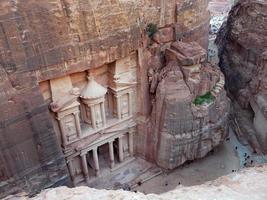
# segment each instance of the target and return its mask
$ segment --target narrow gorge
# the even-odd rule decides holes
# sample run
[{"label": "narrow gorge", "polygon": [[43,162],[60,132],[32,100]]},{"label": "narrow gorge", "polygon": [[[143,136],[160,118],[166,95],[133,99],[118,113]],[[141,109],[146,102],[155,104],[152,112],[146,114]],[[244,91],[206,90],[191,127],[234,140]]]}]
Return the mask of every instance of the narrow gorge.
[{"label": "narrow gorge", "polygon": [[[267,135],[267,0],[244,0],[240,1],[224,0],[45,0],[1,0],[0,6],[0,107],[2,111],[0,117],[0,198],[14,199],[101,199],[224,199],[231,196],[235,199],[267,199],[266,189]],[[252,185],[249,192],[244,191],[245,184]],[[237,193],[226,187],[234,187]]]}]

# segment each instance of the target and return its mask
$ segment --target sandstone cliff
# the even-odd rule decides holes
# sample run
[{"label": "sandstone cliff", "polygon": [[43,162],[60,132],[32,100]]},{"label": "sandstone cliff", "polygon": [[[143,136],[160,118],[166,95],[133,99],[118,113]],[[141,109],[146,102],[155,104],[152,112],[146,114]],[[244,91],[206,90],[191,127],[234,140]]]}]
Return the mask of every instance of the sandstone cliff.
[{"label": "sandstone cliff", "polygon": [[198,41],[203,47],[207,48],[209,17],[207,6],[208,0],[159,0],[155,1],[147,0],[79,0],[49,0],[45,1],[35,0],[20,0],[14,1],[2,0],[0,6],[0,107],[2,112],[0,116],[0,196],[13,192],[26,190],[34,193],[43,188],[68,182],[68,174],[65,161],[50,118],[48,107],[48,102],[44,101],[40,87],[40,83],[77,72],[81,72],[107,64],[126,57],[134,52],[138,54],[138,112],[139,116],[138,120],[140,133],[138,139],[140,143],[136,145],[136,151],[147,158],[152,158],[148,144],[152,136],[146,133],[144,125],[151,111],[148,83],[146,75],[148,67],[147,38],[145,31],[147,24],[152,23],[157,24],[160,32],[164,34],[167,28],[171,28],[173,40]]},{"label": "sandstone cliff", "polygon": [[266,99],[267,91],[267,34],[267,2],[258,0],[247,0],[245,1],[241,1],[231,10],[228,20],[221,29],[216,41],[219,46],[219,52],[221,61],[220,66],[226,77],[226,86],[233,101],[232,120],[234,126],[237,134],[242,142],[246,143],[247,139],[255,151],[259,153],[267,153],[266,143],[267,141],[267,122],[266,110],[267,98]]},{"label": "sandstone cliff", "polygon": [[155,93],[151,118],[154,146],[155,159],[158,165],[166,169],[173,169],[187,161],[203,157],[210,151],[224,140],[228,134],[228,118],[230,103],[224,90],[224,77],[217,66],[213,66],[206,62],[206,51],[196,43],[191,43],[175,42],[165,51],[166,62],[166,66],[159,68],[155,59],[149,71],[150,81],[150,93]]}]

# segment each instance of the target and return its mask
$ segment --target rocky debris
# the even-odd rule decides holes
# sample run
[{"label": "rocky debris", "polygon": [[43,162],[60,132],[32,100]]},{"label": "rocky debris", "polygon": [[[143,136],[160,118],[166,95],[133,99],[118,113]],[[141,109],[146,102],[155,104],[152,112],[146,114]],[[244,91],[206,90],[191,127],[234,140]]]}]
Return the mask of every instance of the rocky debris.
[{"label": "rocky debris", "polygon": [[174,40],[174,29],[171,27],[165,27],[167,28],[163,28],[159,30],[154,34],[153,39],[155,41],[158,43],[166,43],[170,42]]},{"label": "rocky debris", "polygon": [[[227,123],[229,108],[229,101],[224,90],[224,77],[219,68],[210,64],[205,61],[206,57],[206,51],[195,42],[187,43],[176,41],[171,44],[169,48],[166,49],[165,54],[167,65],[162,68],[157,67],[154,69],[150,69],[151,91],[155,92],[155,97],[152,114],[152,120],[154,136],[156,161],[158,165],[166,169],[172,169],[182,164],[188,160],[192,160],[203,157],[216,146],[224,140],[228,133],[228,127]],[[211,98],[210,103],[201,103],[197,105],[194,100],[205,94],[209,94]]]},{"label": "rocky debris", "polygon": [[267,153],[266,143],[267,141],[267,121],[265,108],[266,102],[267,86],[267,21],[267,2],[258,0],[247,0],[243,1],[239,1],[231,10],[227,21],[220,30],[216,42],[219,46],[220,66],[226,78],[226,86],[230,96],[234,102],[233,105],[232,116],[235,130],[241,141],[242,140],[248,140],[255,152],[262,153]]},{"label": "rocky debris", "polygon": [[263,165],[235,172],[227,176],[221,177],[214,181],[208,182],[202,185],[187,187],[180,186],[172,191],[160,195],[152,194],[145,195],[141,193],[118,190],[117,191],[109,190],[99,190],[83,187],[72,188],[62,187],[45,190],[35,197],[31,198],[26,197],[25,194],[21,194],[7,197],[3,200],[14,200],[12,199],[21,200],[61,200],[66,199],[73,200],[92,199],[96,200],[100,199],[102,200],[133,199],[140,200],[138,199],[151,200],[162,200],[166,199],[171,200],[195,200],[199,199],[206,200],[223,200],[227,199],[236,200],[263,200],[267,199],[266,185],[267,185],[267,165]]},{"label": "rocky debris", "polygon": [[[173,44],[172,42],[171,48],[166,50],[166,61],[168,62],[174,60],[175,60],[182,66],[190,66],[198,64],[203,62],[206,58],[206,51],[202,48],[198,44],[194,42],[191,43],[175,42]],[[173,56],[169,56],[172,52]]]}]

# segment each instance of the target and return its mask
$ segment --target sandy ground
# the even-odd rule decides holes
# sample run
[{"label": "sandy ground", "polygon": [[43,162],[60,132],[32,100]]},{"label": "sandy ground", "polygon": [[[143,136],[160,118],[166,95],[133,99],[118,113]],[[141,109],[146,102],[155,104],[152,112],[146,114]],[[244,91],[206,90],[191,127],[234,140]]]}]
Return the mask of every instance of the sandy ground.
[{"label": "sandy ground", "polygon": [[[189,164],[187,164],[167,173],[164,173],[152,179],[133,189],[134,190],[147,194],[152,193],[158,194],[167,192],[173,189],[182,185],[185,186],[190,186],[202,184],[208,181],[214,180],[220,177],[237,171],[245,167],[253,166],[260,163],[267,163],[267,156],[254,155],[249,147],[250,146],[245,146],[240,143],[239,142],[236,137],[232,130],[230,130],[230,137],[221,145],[212,152],[206,157],[202,159],[196,160]],[[247,162],[246,166],[243,165]]]},{"label": "sandy ground", "polygon": [[[231,133],[230,138],[221,145],[208,154],[205,158],[196,160],[190,163],[185,164],[172,171],[164,172],[153,164],[146,161],[140,158],[136,159],[117,170],[113,172],[105,173],[99,178],[92,182],[89,186],[98,189],[131,189],[124,186],[134,185],[133,182],[137,183],[137,187],[131,188],[132,191],[138,191],[146,194],[153,193],[160,194],[172,190],[180,185],[189,186],[202,184],[208,181],[214,180],[221,176],[223,176],[238,170],[243,166],[243,158],[242,156],[246,151],[248,156],[252,154],[248,153],[251,150],[242,147],[235,137],[233,133]],[[151,179],[147,181],[138,186],[138,183],[147,179]],[[163,173],[152,178],[159,171]],[[146,170],[150,168],[154,170]]]},{"label": "sandy ground", "polygon": [[189,164],[187,164],[172,171],[173,172],[164,173],[134,189],[135,190],[145,193],[145,194],[152,193],[160,194],[174,189],[175,188],[180,185],[189,186],[201,184],[211,180],[214,180],[219,177],[233,172],[231,171],[240,169],[240,162],[237,151],[233,147],[230,141],[226,141],[217,148],[206,157],[202,159],[197,160]]},{"label": "sandy ground", "polygon": [[[137,158],[133,160],[119,169],[112,172],[110,172],[109,168],[106,168],[106,174],[103,168],[101,178],[94,178],[89,186],[98,189],[122,189],[143,192],[141,193],[148,194],[152,193],[159,194],[164,193],[174,189],[175,188],[181,186],[192,186],[202,184],[208,181],[214,180],[222,176],[230,174],[237,171],[242,168],[252,166],[259,163],[267,163],[267,156],[254,155],[251,148],[247,145],[242,145],[237,139],[234,133],[230,129],[230,134],[226,141],[205,157],[186,164],[171,171],[165,172],[153,164],[146,161],[140,158]],[[129,188],[134,185],[136,185],[136,187]],[[144,180],[149,180],[145,182],[143,182]],[[137,185],[142,182],[139,186]]]}]

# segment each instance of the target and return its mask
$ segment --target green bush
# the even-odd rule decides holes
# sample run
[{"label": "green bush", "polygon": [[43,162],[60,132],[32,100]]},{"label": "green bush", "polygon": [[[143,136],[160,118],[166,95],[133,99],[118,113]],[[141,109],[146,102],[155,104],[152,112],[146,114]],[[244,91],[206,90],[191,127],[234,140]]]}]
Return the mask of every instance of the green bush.
[{"label": "green bush", "polygon": [[193,103],[196,105],[200,105],[207,104],[211,103],[215,98],[211,93],[212,92],[207,92],[207,93],[201,96],[197,96]]},{"label": "green bush", "polygon": [[156,24],[150,23],[149,23],[146,28],[146,31],[150,39],[151,38],[152,38],[154,34],[158,31],[158,28]]}]

